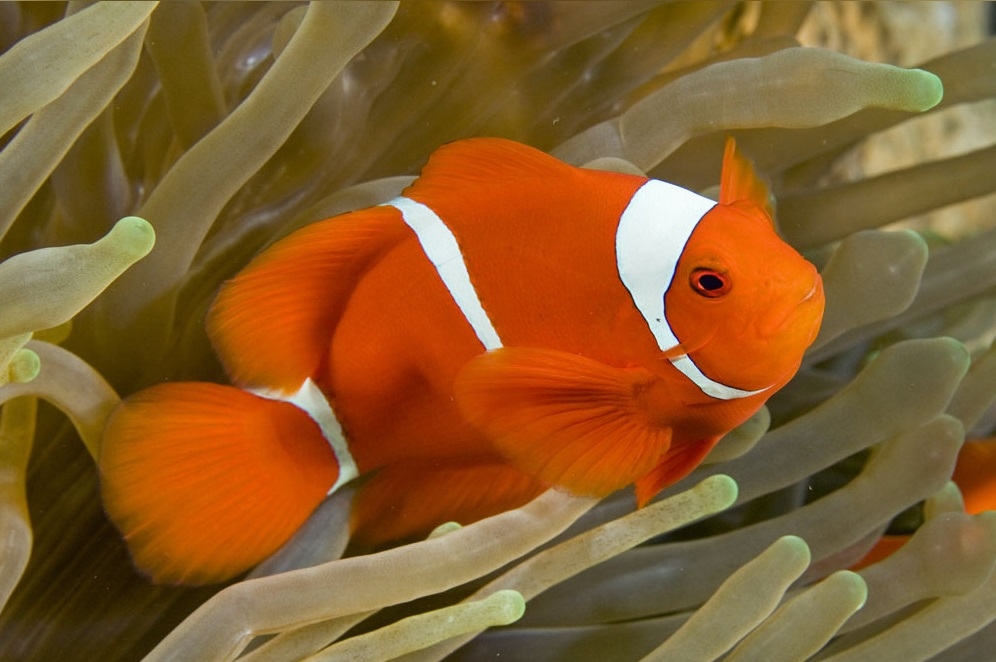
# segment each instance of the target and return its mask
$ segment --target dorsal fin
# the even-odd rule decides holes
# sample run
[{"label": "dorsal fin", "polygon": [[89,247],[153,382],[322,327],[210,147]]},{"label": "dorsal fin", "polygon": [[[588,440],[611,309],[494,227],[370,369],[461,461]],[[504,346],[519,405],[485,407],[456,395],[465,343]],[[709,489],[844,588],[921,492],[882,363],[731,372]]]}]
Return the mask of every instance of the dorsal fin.
[{"label": "dorsal fin", "polygon": [[769,217],[773,218],[773,209],[771,204],[769,187],[765,181],[758,176],[752,164],[737,147],[734,137],[730,136],[726,142],[723,159],[719,200],[721,204],[727,205],[742,201],[750,202],[766,211]]},{"label": "dorsal fin", "polygon": [[419,198],[419,191],[443,188],[451,190],[471,185],[478,185],[510,180],[544,178],[574,172],[574,168],[539,150],[510,140],[499,138],[471,138],[444,144],[432,153],[419,178],[404,193]]},{"label": "dorsal fin", "polygon": [[391,247],[404,238],[407,230],[395,208],[375,207],[308,225],[281,240],[255,258],[245,269],[223,285],[209,311],[207,322],[208,334],[217,353],[232,380],[242,386],[294,392],[306,378],[313,376],[328,354],[332,334],[358,279]]}]

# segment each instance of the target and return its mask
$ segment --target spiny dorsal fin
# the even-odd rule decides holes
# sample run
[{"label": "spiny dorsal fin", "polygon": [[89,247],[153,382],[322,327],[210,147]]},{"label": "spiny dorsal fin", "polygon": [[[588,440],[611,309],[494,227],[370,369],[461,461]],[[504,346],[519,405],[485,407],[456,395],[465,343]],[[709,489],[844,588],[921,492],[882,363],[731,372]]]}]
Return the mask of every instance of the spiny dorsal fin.
[{"label": "spiny dorsal fin", "polygon": [[753,165],[736,146],[735,140],[732,136],[727,138],[723,159],[719,203],[727,205],[740,201],[750,202],[766,211],[769,217],[773,218],[773,209],[771,205],[769,186],[756,172]]},{"label": "spiny dorsal fin", "polygon": [[452,191],[471,185],[490,184],[511,180],[545,178],[574,172],[574,168],[539,150],[517,142],[500,138],[470,138],[441,145],[430,157],[419,177],[404,193],[418,197],[419,192],[428,189],[446,188]]}]

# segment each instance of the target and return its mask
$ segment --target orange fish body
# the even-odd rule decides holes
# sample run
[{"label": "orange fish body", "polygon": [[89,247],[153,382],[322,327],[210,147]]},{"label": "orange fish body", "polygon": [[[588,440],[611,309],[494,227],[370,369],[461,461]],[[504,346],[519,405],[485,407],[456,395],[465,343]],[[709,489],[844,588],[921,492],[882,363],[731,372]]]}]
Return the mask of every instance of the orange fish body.
[{"label": "orange fish body", "polygon": [[447,144],[433,154],[418,180],[395,201],[311,225],[276,243],[222,288],[208,316],[208,333],[235,386],[166,383],[126,399],[109,423],[101,459],[105,505],[128,540],[137,564],[159,581],[198,583],[224,579],[265,558],[293,533],[327,493],[357,475],[367,475],[354,506],[354,538],[367,545],[418,536],[445,520],[469,522],[524,503],[551,485],[598,497],[635,482],[639,505],[692,470],[721,436],[747,418],[792,377],[818,329],[824,302],[817,271],[776,236],[767,209],[767,190],[729,140],[725,156],[719,204],[659,180],[575,168],[523,145],[499,139],[473,139]]},{"label": "orange fish body", "polygon": [[[973,516],[986,511],[996,510],[996,437],[980,439],[969,439],[964,442],[960,450],[951,479],[957,486],[961,494],[965,513]],[[851,569],[859,570],[883,560],[902,548],[909,540],[913,534],[885,534],[876,543]]]},{"label": "orange fish body", "polygon": [[966,512],[973,515],[990,510],[996,510],[996,437],[980,439],[972,439],[965,441],[960,450],[952,478],[962,493]]}]

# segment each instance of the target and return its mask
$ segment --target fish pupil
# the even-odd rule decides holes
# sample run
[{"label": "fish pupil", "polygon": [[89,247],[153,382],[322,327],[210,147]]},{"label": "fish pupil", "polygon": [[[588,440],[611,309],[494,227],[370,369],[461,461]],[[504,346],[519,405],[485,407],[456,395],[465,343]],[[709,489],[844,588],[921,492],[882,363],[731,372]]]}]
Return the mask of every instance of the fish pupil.
[{"label": "fish pupil", "polygon": [[706,297],[713,298],[721,296],[727,292],[730,286],[729,281],[726,275],[709,269],[698,269],[693,272],[691,279],[692,288],[699,294]]}]

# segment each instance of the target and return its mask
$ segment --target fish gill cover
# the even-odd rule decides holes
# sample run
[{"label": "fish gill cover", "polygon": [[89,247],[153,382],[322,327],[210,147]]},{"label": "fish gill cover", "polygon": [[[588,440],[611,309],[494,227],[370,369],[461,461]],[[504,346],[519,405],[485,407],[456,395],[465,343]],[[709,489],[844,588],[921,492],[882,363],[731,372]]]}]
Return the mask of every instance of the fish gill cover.
[{"label": "fish gill cover", "polygon": [[[0,404],[0,532],[0,655],[1,659],[231,659],[252,642],[245,659],[458,660],[712,660],[849,660],[976,660],[996,639],[996,515],[966,513],[951,474],[966,430],[978,438],[992,434],[996,393],[996,268],[992,199],[967,223],[919,216],[996,190],[992,136],[967,140],[912,119],[922,113],[948,129],[974,114],[993,127],[996,42],[975,34],[921,62],[893,49],[883,58],[915,69],[863,61],[840,52],[877,11],[865,3],[631,2],[596,3],[325,2],[317,3],[0,3]],[[755,417],[725,438],[700,470],[637,513],[628,494],[596,502],[551,491],[518,510],[382,553],[340,559],[349,491],[329,499],[284,550],[248,579],[219,590],[153,586],[133,571],[121,540],[102,514],[94,464],[104,422],[121,395],[166,379],[223,379],[203,334],[203,314],[218,286],[264,246],[308,222],[391,199],[440,143],[474,135],[503,136],[531,144],[579,166],[644,173],[700,191],[715,184],[724,139],[732,134],[773,185],[780,232],[820,267],[827,290],[826,321],[798,376]],[[851,570],[887,531],[912,537],[880,562]],[[819,18],[837,12],[846,29],[819,32]],[[874,144],[885,163],[854,167]],[[950,23],[952,6],[940,2],[931,11]],[[832,49],[799,47],[816,36]]]}]

